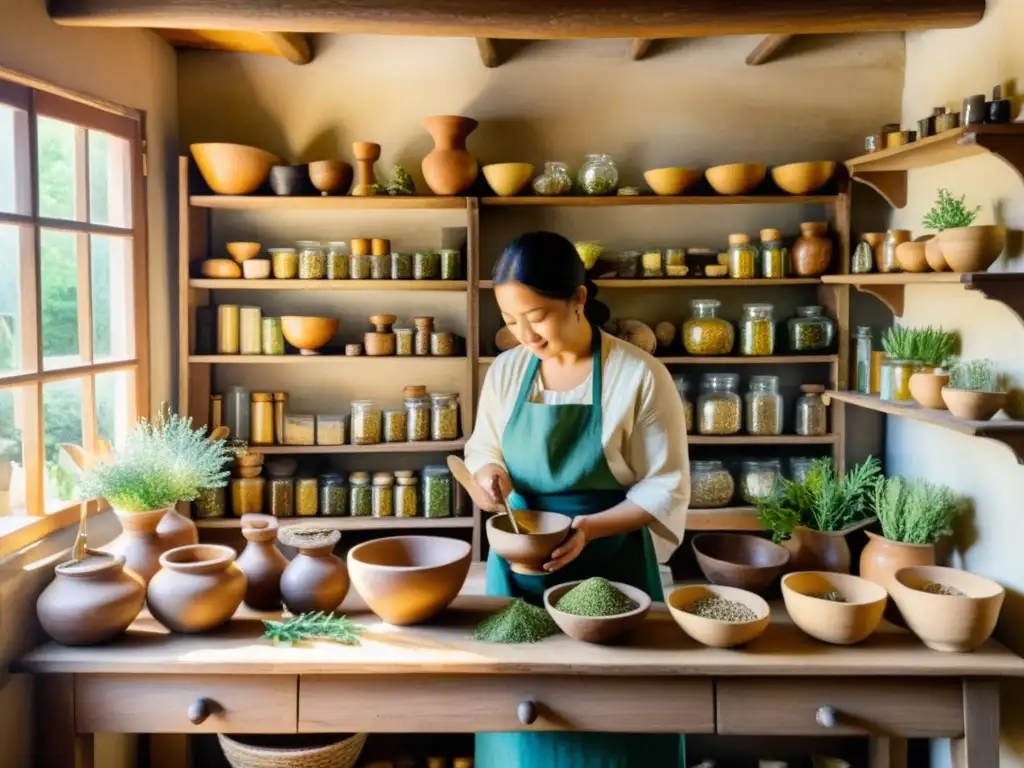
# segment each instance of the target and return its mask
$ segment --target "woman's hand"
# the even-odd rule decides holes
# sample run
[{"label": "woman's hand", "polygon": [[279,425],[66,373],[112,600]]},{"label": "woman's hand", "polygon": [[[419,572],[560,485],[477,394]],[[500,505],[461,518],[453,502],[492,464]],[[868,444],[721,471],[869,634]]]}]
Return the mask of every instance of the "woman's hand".
[{"label": "woman's hand", "polygon": [[587,523],[587,518],[583,516],[573,517],[572,525],[573,533],[567,540],[551,553],[551,560],[543,565],[543,569],[547,572],[552,573],[566,566],[578,557],[590,539]]},{"label": "woman's hand", "polygon": [[504,511],[503,499],[511,492],[512,484],[507,471],[498,464],[487,464],[474,474],[474,478],[487,497],[482,500],[477,500],[478,505],[487,512],[500,512]]}]

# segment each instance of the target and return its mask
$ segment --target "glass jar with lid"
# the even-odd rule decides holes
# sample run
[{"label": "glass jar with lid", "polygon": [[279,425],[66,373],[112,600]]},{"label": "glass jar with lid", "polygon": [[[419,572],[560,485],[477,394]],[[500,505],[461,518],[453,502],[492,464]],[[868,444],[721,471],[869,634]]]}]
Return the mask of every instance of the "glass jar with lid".
[{"label": "glass jar with lid", "polygon": [[777,376],[761,375],[751,377],[746,398],[746,425],[748,434],[760,436],[774,436],[782,433],[783,417],[783,399],[778,390],[779,380]]},{"label": "glass jar with lid", "polygon": [[689,397],[689,384],[688,379],[684,374],[678,373],[673,373],[672,378],[684,408],[684,417],[687,434],[693,431],[693,405]]},{"label": "glass jar with lid", "polygon": [[272,270],[272,274],[275,279],[293,279],[297,277],[298,269],[298,260],[296,248],[271,248],[267,250],[271,254]]},{"label": "glass jar with lid", "polygon": [[609,154],[588,154],[577,175],[577,182],[580,192],[587,196],[597,196],[614,195],[617,189],[618,179],[618,171],[615,163]]},{"label": "glass jar with lid", "polygon": [[761,230],[760,235],[761,239],[760,254],[762,278],[771,279],[780,279],[785,277],[789,268],[789,252],[782,239],[779,229],[767,228]]},{"label": "glass jar with lid", "polygon": [[430,351],[431,337],[433,333],[434,323],[434,319],[432,316],[414,317],[415,334],[414,332],[414,350],[416,356],[430,356]]},{"label": "glass jar with lid", "polygon": [[752,279],[757,277],[757,270],[759,250],[751,241],[751,237],[746,234],[739,233],[728,235],[728,264],[729,276],[734,279]]},{"label": "glass jar with lid", "polygon": [[414,517],[418,514],[419,504],[418,482],[414,472],[407,470],[395,471],[395,486],[394,509],[396,517]]},{"label": "glass jar with lid", "polygon": [[351,473],[349,477],[349,507],[350,515],[354,517],[370,517],[373,513],[371,478],[368,472],[359,471]]},{"label": "glass jar with lid", "polygon": [[298,278],[305,280],[325,278],[327,273],[327,263],[326,248],[323,243],[315,241],[299,241],[297,245],[298,259]]},{"label": "glass jar with lid", "polygon": [[413,257],[411,253],[396,252],[391,253],[391,278],[395,280],[409,280],[413,279]]},{"label": "glass jar with lid", "polygon": [[815,459],[814,457],[791,457],[788,462],[789,474],[789,479],[802,485],[806,482],[807,475]]},{"label": "glass jar with lid", "polygon": [[436,441],[448,441],[458,439],[459,434],[458,421],[458,410],[459,398],[457,393],[438,393],[430,395],[431,403],[432,439]]},{"label": "glass jar with lid", "polygon": [[740,325],[740,340],[739,351],[742,356],[769,356],[773,354],[775,341],[775,328],[773,316],[773,304],[744,304],[743,309],[743,318]]},{"label": "glass jar with lid", "polygon": [[755,504],[771,495],[775,482],[776,477],[782,472],[779,459],[773,458],[771,459],[750,459],[742,461],[740,476],[740,490],[742,498],[749,504]]},{"label": "glass jar with lid", "polygon": [[382,427],[383,417],[381,409],[374,400],[361,400],[351,402],[351,441],[353,445],[367,445],[378,444],[382,442]]},{"label": "glass jar with lid", "polygon": [[827,407],[823,399],[825,387],[821,385],[803,385],[799,388],[804,393],[797,401],[795,411],[795,425],[794,430],[798,435],[807,436],[821,436],[827,434]]},{"label": "glass jar with lid", "polygon": [[741,428],[741,400],[738,394],[739,375],[731,373],[710,373],[703,376],[701,382],[701,393],[697,405],[697,424],[699,433],[707,435],[726,435],[737,434]]},{"label": "glass jar with lid", "polygon": [[686,250],[683,248],[667,248],[664,250],[663,261],[664,273],[666,277],[675,278],[683,277],[687,274],[686,257]]},{"label": "glass jar with lid", "polygon": [[336,473],[329,473],[319,477],[320,494],[319,511],[322,516],[347,516],[349,512],[349,490],[346,477],[342,474]]},{"label": "glass jar with lid", "polygon": [[289,476],[273,476],[267,479],[266,486],[267,508],[270,514],[275,517],[292,517],[294,513],[294,477]]},{"label": "glass jar with lid", "polygon": [[272,392],[251,392],[250,430],[249,443],[253,445],[273,445],[275,441],[274,425],[273,396]]},{"label": "glass jar with lid", "polygon": [[727,355],[732,351],[734,340],[734,329],[730,322],[717,316],[720,302],[714,299],[695,299],[690,302],[691,312],[690,318],[683,324],[683,343],[688,354],[696,356],[708,356]]},{"label": "glass jar with lid", "polygon": [[535,194],[542,196],[548,196],[567,195],[572,193],[573,185],[567,164],[560,162],[545,162],[544,171],[533,180],[532,186]]},{"label": "glass jar with lid", "polygon": [[440,279],[445,280],[457,280],[462,278],[462,254],[460,250],[456,249],[440,249],[438,253],[440,261]]},{"label": "glass jar with lid", "polygon": [[317,477],[308,476],[295,478],[295,516],[316,516],[318,512],[319,488]]},{"label": "glass jar with lid", "polygon": [[696,509],[720,508],[729,504],[733,497],[735,490],[735,483],[731,474],[721,460],[692,460],[690,464],[690,507]]},{"label": "glass jar with lid", "polygon": [[407,440],[411,442],[423,442],[431,439],[431,403],[424,386],[406,386],[403,391],[407,420]]},{"label": "glass jar with lid", "polygon": [[633,279],[639,277],[640,272],[640,268],[643,252],[638,250],[626,250],[617,252],[616,261],[616,277],[624,279]]},{"label": "glass jar with lid", "polygon": [[395,477],[392,472],[375,472],[372,477],[372,517],[394,517],[394,489]]},{"label": "glass jar with lid", "polygon": [[827,350],[832,346],[835,329],[834,321],[824,315],[824,307],[815,305],[811,306],[796,307],[796,316],[788,320],[788,333],[790,349],[794,352],[814,352]]},{"label": "glass jar with lid", "polygon": [[451,472],[445,465],[428,465],[422,469],[422,493],[424,516],[428,518],[448,517],[452,515],[453,509],[453,485]]},{"label": "glass jar with lid", "polygon": [[350,256],[348,243],[344,241],[332,241],[327,243],[326,259],[327,263],[327,279],[333,280],[348,279],[350,267]]}]

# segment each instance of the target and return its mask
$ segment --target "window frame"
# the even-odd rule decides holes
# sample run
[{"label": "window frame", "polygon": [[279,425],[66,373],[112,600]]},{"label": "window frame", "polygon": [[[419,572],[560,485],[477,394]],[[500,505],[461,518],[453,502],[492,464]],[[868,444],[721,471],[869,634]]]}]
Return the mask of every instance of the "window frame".
[{"label": "window frame", "polygon": [[[0,556],[12,549],[14,537],[22,547],[78,519],[80,509],[92,515],[106,508],[101,502],[74,503],[49,513],[45,509],[46,472],[43,385],[56,381],[79,379],[83,388],[81,408],[83,447],[89,453],[99,447],[95,379],[98,374],[128,371],[133,375],[130,410],[137,417],[149,416],[148,235],[147,221],[145,115],[139,111],[71,92],[0,67],[0,105],[22,110],[27,117],[15,124],[15,185],[18,213],[0,212],[0,224],[15,225],[20,232],[19,295],[19,326],[22,370],[12,375],[0,375],[0,391],[14,390],[21,399],[23,462],[25,474],[25,514],[8,518],[0,528]],[[80,365],[46,370],[43,365],[41,266],[42,230],[69,232],[76,236],[77,274],[77,306]],[[92,267],[91,236],[122,237],[131,241],[131,300],[127,312],[134,329],[131,351],[122,359],[96,363],[93,350]],[[131,225],[127,227],[90,223],[88,129],[112,135],[128,141]],[[40,217],[37,116],[59,120],[75,125],[75,219]]]}]

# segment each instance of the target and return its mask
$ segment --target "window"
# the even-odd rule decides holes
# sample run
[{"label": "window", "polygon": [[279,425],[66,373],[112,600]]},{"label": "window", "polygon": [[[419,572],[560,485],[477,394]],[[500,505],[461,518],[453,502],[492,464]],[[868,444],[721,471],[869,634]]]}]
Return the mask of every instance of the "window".
[{"label": "window", "polygon": [[142,134],[141,115],[98,105],[32,83],[8,80],[0,73],[0,517],[16,515],[37,516],[76,506],[75,469],[72,457],[61,445],[74,444],[95,452],[104,441],[115,446],[148,404],[145,296],[146,286]]}]

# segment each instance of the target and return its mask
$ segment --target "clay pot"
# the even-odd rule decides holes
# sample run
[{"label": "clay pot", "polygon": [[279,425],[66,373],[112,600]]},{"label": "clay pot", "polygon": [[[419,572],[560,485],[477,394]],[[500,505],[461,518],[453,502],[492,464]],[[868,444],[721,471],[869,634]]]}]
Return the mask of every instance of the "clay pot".
[{"label": "clay pot", "polygon": [[813,570],[849,574],[851,565],[851,553],[844,534],[836,532],[822,532],[798,525],[794,530],[790,539],[781,543],[790,553],[790,569],[794,571]]},{"label": "clay pot", "polygon": [[172,631],[187,633],[199,633],[208,631],[228,621],[240,605],[246,590],[246,577],[235,562],[236,556],[234,549],[223,545],[198,544],[175,548],[160,556],[161,569],[153,578],[148,587],[147,600],[149,610],[158,621]]},{"label": "clay pot", "polygon": [[515,510],[516,521],[521,532],[514,533],[508,515],[496,515],[487,520],[485,528],[489,546],[500,556],[508,561],[513,572],[528,575],[544,574],[542,567],[550,558],[550,554],[568,537],[572,521],[568,516],[556,513],[525,510]]},{"label": "clay pot", "polygon": [[351,191],[352,196],[371,196],[376,194],[372,187],[376,182],[373,164],[380,158],[381,148],[379,144],[359,141],[353,143],[353,152],[356,162],[355,175]]},{"label": "clay pot", "polygon": [[897,264],[905,272],[920,273],[929,270],[926,258],[926,240],[918,239],[898,244],[895,251]]},{"label": "clay pot", "polygon": [[235,562],[246,576],[247,583],[244,601],[247,606],[255,610],[276,610],[280,608],[281,598],[280,580],[289,560],[276,548],[278,520],[270,515],[246,514],[241,517],[241,533],[247,541],[246,546]]},{"label": "clay pot", "polygon": [[938,272],[949,271],[950,268],[943,255],[940,237],[936,236],[928,240],[925,245],[925,258],[928,265],[931,269]]},{"label": "clay pot", "polygon": [[1006,404],[1006,393],[979,392],[975,391],[954,389],[947,386],[941,389],[941,396],[950,412],[957,418],[972,421],[986,421],[990,419]]},{"label": "clay pot", "polygon": [[827,222],[805,222],[800,225],[801,235],[795,242],[792,249],[792,262],[795,275],[802,277],[815,277],[825,273],[829,266],[832,255],[832,241],[826,237],[828,229]]},{"label": "clay pot", "polygon": [[945,373],[938,373],[921,371],[911,375],[909,382],[909,387],[912,398],[923,407],[942,410],[946,409],[945,402],[942,397],[941,391],[948,383],[949,376]]},{"label": "clay pot", "polygon": [[309,192],[309,167],[306,163],[297,165],[276,165],[270,169],[269,179],[271,188],[276,195],[283,196],[299,196]]},{"label": "clay pot", "polygon": [[258,148],[242,145],[226,143],[196,143],[189,146],[202,177],[214,193],[225,195],[245,195],[255,192],[267,178],[272,166],[279,164],[279,159],[270,153]]},{"label": "clay pot", "polygon": [[346,194],[351,184],[353,177],[353,169],[348,163],[338,160],[323,160],[311,162],[308,167],[309,179],[314,187],[324,196],[331,194]]},{"label": "clay pot", "polygon": [[45,632],[57,642],[67,646],[97,644],[109,641],[121,635],[138,615],[145,601],[146,588],[141,578],[125,567],[125,557],[111,555],[95,550],[88,550],[86,558],[78,562],[65,562],[56,566],[54,579],[39,596],[36,606],[38,618]]},{"label": "clay pot", "polygon": [[289,526],[278,531],[278,538],[283,544],[298,548],[298,554],[290,561],[281,577],[280,586],[283,601],[287,609],[294,614],[313,611],[333,611],[342,603],[349,589],[349,579],[345,563],[333,554],[334,547],[340,539],[340,532],[313,527]]},{"label": "clay pot", "polygon": [[479,167],[477,159],[466,150],[466,138],[478,125],[478,121],[467,117],[448,115],[426,117],[421,124],[430,133],[435,143],[435,148],[422,160],[422,169],[425,180],[433,192],[438,195],[458,195],[469,189],[477,178]]},{"label": "clay pot", "polygon": [[933,544],[912,544],[888,540],[883,536],[867,531],[868,542],[861,553],[860,564],[860,576],[874,582],[890,592],[896,571],[904,567],[935,564],[935,549]]},{"label": "clay pot", "polygon": [[1006,228],[998,225],[988,225],[947,229],[942,231],[937,237],[941,242],[941,248],[944,259],[954,272],[979,272],[987,270],[996,260],[1002,252],[1005,244]]},{"label": "clay pot", "polygon": [[178,513],[175,507],[170,507],[157,526],[156,533],[166,545],[165,550],[199,543],[198,529],[194,522]]},{"label": "clay pot", "polygon": [[114,510],[122,525],[122,533],[102,549],[105,553],[125,557],[125,566],[139,576],[147,585],[160,568],[159,558],[165,552],[173,548],[198,543],[198,533],[194,523],[180,515],[172,508],[142,512],[126,512]]}]

